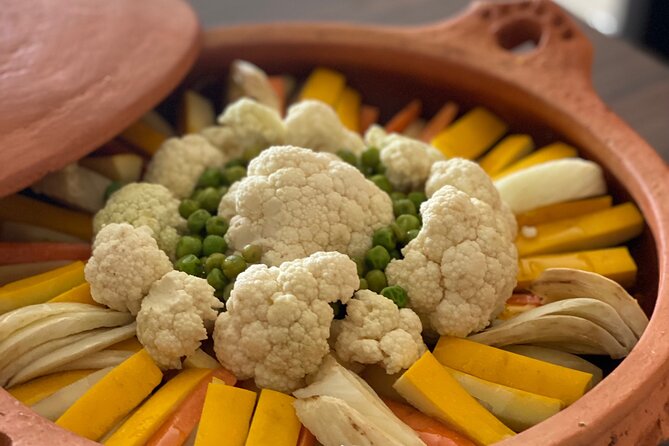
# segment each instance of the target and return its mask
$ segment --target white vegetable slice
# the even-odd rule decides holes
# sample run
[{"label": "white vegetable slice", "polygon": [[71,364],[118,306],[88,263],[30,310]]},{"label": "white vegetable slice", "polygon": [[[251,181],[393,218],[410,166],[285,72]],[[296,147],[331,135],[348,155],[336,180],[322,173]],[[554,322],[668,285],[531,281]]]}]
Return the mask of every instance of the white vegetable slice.
[{"label": "white vegetable slice", "polygon": [[62,388],[51,395],[43,399],[31,407],[35,412],[44,417],[54,421],[58,418],[86,392],[112,370],[111,366],[94,372],[79,380]]},{"label": "white vegetable slice", "polygon": [[576,355],[566,352],[554,349],[541,347],[530,345],[512,345],[503,347],[503,349],[514,353],[540,360],[554,364],[581,371],[592,374],[593,378],[590,383],[592,387],[601,381],[603,376],[603,372],[600,368],[588,361]]},{"label": "white vegetable slice", "polygon": [[103,327],[114,327],[127,324],[133,320],[132,314],[99,308],[84,311],[53,315],[30,324],[16,331],[0,344],[0,367],[5,367],[8,363],[37,346],[51,340],[60,338],[81,332]]},{"label": "white vegetable slice", "polygon": [[507,323],[468,337],[473,341],[499,347],[516,344],[552,343],[556,348],[576,354],[597,354],[608,355],[615,359],[625,357],[630,351],[623,346],[607,331],[591,321],[578,317],[563,315],[550,315],[525,321],[516,321],[512,319]]},{"label": "white vegetable slice", "polygon": [[494,183],[497,188],[503,201],[507,203],[515,214],[524,212],[551,204],[602,195],[606,193],[606,184],[601,167],[593,162],[576,158],[568,158],[539,164],[508,175]]},{"label": "white vegetable slice", "polygon": [[25,306],[4,314],[0,316],[0,340],[4,340],[14,332],[36,321],[53,315],[74,312],[80,312],[90,310],[98,311],[103,309],[94,305],[79,303],[53,302],[55,303],[47,303]]},{"label": "white vegetable slice", "polygon": [[76,164],[71,164],[63,168],[63,169],[50,173],[30,187],[34,192],[45,195],[66,204],[88,212],[94,213],[104,207],[104,195],[105,191],[111,183],[111,180],[94,171]]},{"label": "white vegetable slice", "polygon": [[184,366],[188,368],[198,368],[215,369],[221,366],[219,362],[211,356],[203,351],[202,349],[198,348],[193,354],[187,357],[184,361]]},{"label": "white vegetable slice", "polygon": [[89,355],[65,364],[50,371],[50,373],[60,372],[72,370],[95,369],[98,369],[116,366],[130,357],[135,352],[123,350],[101,350],[101,351],[90,353]]},{"label": "white vegetable slice", "polygon": [[327,396],[315,396],[304,399],[299,399],[294,402],[296,413],[303,425],[309,429],[323,446],[355,445],[360,446],[386,445],[391,446],[404,446],[402,442],[394,438],[391,433],[387,432],[373,424],[362,414],[341,399]]},{"label": "white vegetable slice", "polygon": [[106,329],[97,329],[60,338],[44,343],[22,355],[11,362],[0,371],[0,385],[5,386],[13,376],[24,368],[45,355],[92,335],[106,331]]},{"label": "white vegetable slice", "polygon": [[[373,424],[379,429],[388,434],[401,444],[407,446],[424,444],[413,430],[396,417],[393,413],[376,394],[370,386],[358,376],[337,363],[332,357],[327,357],[311,384],[294,392],[295,397],[302,399],[318,396],[327,396],[340,399],[364,416],[367,423]],[[340,427],[346,426],[348,422],[345,418],[329,421],[332,426],[336,421],[342,423]],[[311,430],[310,426],[302,421],[307,428]]]},{"label": "white vegetable slice", "polygon": [[241,60],[234,60],[230,66],[228,93],[228,101],[231,103],[243,97],[248,97],[277,111],[282,112],[279,108],[279,99],[269,83],[267,76],[264,71],[255,65],[249,62]]},{"label": "white vegetable slice", "polygon": [[92,352],[101,350],[113,344],[129,338],[135,335],[136,329],[136,322],[90,336],[54,351],[35,361],[12,378],[9,384],[11,386],[25,382],[33,378],[49,373],[54,369],[62,365],[85,356]]},{"label": "white vegetable slice", "polygon": [[513,318],[500,324],[496,325],[496,328],[503,326],[511,321],[518,322],[534,319],[548,315],[566,315],[580,317],[588,320],[598,325],[608,331],[618,342],[629,350],[635,346],[638,340],[634,334],[621,318],[614,308],[604,302],[589,298],[574,298],[549,303],[524,312]]},{"label": "white vegetable slice", "polygon": [[543,272],[536,280],[531,283],[530,288],[533,293],[542,298],[544,302],[549,302],[580,297],[586,297],[596,299],[606,303],[613,307],[639,339],[649,322],[648,318],[639,305],[637,300],[632,297],[621,285],[614,281],[598,274],[569,268],[551,268]]}]

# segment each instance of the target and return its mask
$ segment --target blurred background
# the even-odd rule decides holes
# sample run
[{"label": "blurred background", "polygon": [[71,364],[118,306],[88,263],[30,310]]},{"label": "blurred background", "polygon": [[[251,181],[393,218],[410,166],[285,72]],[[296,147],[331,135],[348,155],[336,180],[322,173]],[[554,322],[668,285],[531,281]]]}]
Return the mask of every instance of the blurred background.
[{"label": "blurred background", "polygon": [[[264,22],[278,20],[338,20],[392,24],[414,24],[430,22],[454,14],[468,4],[469,0],[287,0],[280,1],[250,0],[242,2],[231,0],[189,0],[198,12],[205,26],[250,22]],[[618,36],[663,58],[669,58],[669,0],[554,0],[592,28],[605,35]]]}]

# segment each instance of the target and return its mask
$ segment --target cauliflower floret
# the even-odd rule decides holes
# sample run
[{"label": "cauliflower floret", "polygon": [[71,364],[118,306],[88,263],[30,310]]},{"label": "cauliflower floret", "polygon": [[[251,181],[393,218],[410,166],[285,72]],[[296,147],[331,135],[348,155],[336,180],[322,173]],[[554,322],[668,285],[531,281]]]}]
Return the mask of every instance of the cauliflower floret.
[{"label": "cauliflower floret", "polygon": [[203,129],[200,133],[222,152],[228,159],[240,158],[247,149],[256,150],[283,143],[285,138],[285,128],[280,116],[276,110],[248,98],[242,98],[226,107],[224,111],[218,118],[219,126],[214,126]]},{"label": "cauliflower floret", "polygon": [[336,153],[338,150],[345,149],[357,154],[361,153],[365,147],[360,136],[344,127],[334,110],[328,105],[322,102],[314,100],[304,100],[289,107],[285,120],[286,132],[286,144],[302,147],[306,147],[316,151]]},{"label": "cauliflower floret", "polygon": [[172,264],[164,252],[159,249],[152,235],[152,230],[146,226],[135,227],[126,223],[112,223],[104,227],[96,236],[92,255],[85,266],[85,277],[91,288],[91,295],[94,300],[115,310],[129,312],[135,316],[139,310],[141,302],[154,282],[173,269]]},{"label": "cauliflower floret", "polygon": [[176,245],[179,238],[179,232],[185,229],[186,222],[178,213],[179,201],[168,189],[161,185],[148,183],[130,183],[117,191],[109,198],[104,208],[94,215],[93,228],[95,235],[106,225],[112,223],[128,223],[136,227],[146,225],[151,229],[160,249],[166,252],[170,258],[174,258]]},{"label": "cauliflower floret", "polygon": [[207,338],[207,332],[204,321],[214,321],[218,314],[217,310],[224,306],[214,295],[214,288],[209,285],[206,280],[178,271],[173,271],[166,274],[151,286],[149,293],[142,302],[140,311],[137,315],[137,337],[157,364],[164,369],[181,369],[181,358],[190,356],[200,347],[201,341]]},{"label": "cauliflower floret", "polygon": [[359,284],[355,263],[346,256],[335,252],[317,252],[306,258],[283,263],[280,267],[270,267],[260,264],[253,265],[238,276],[227,304],[227,312],[220,314],[216,322],[213,336],[216,355],[220,362],[240,379],[255,378],[256,385],[288,393],[304,385],[304,376],[316,371],[329,351],[328,339],[334,314],[329,304],[338,300],[347,302]]},{"label": "cauliflower floret", "polygon": [[409,304],[421,318],[425,330],[433,330],[442,335],[464,336],[484,328],[510,295],[516,283],[517,265],[517,251],[508,231],[500,230],[498,212],[486,203],[446,184],[421,205],[423,226],[417,237],[403,248],[404,259],[391,261],[385,270],[389,284],[402,286],[408,292]]},{"label": "cauliflower floret", "polygon": [[176,197],[182,199],[190,196],[195,187],[200,176],[208,167],[222,167],[226,160],[221,152],[213,146],[202,135],[192,134],[179,138],[170,138],[163,143],[148,165],[144,180],[147,182],[161,184],[173,192]]},{"label": "cauliflower floret", "polygon": [[335,352],[343,361],[364,364],[379,364],[389,375],[408,368],[425,352],[426,348],[421,336],[422,328],[421,321],[414,311],[408,308],[399,309],[390,299],[368,290],[357,291],[354,298],[347,303],[346,319],[333,321],[332,331],[336,338],[334,345]]},{"label": "cauliflower floret", "polygon": [[438,190],[445,185],[453,186],[471,197],[476,198],[486,203],[496,211],[500,220],[500,228],[506,228],[509,232],[509,237],[514,241],[517,234],[517,222],[511,210],[501,198],[499,193],[487,174],[477,163],[461,158],[455,158],[435,163],[432,167],[430,176],[425,186],[426,195],[430,197]]},{"label": "cauliflower floret", "polygon": [[[394,220],[391,200],[388,195],[367,179],[354,167],[342,161],[334,155],[291,146],[279,146],[265,150],[249,164],[248,175],[222,200],[220,213],[225,216],[233,214],[226,237],[230,247],[239,250],[251,243],[263,247],[262,262],[271,265],[278,265],[285,261],[307,256],[318,251],[338,251],[354,257],[361,256],[371,247],[372,235],[375,230],[390,224]],[[234,211],[229,204],[234,202]]]}]

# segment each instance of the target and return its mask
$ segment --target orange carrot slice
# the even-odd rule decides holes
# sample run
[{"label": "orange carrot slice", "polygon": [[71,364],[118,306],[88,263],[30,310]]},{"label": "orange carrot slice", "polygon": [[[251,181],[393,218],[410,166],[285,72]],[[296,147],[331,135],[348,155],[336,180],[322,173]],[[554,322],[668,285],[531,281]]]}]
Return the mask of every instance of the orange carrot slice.
[{"label": "orange carrot slice", "polygon": [[187,439],[200,420],[208,386],[213,377],[219,378],[229,385],[234,385],[237,379],[227,370],[221,368],[213,371],[200,381],[197,386],[152,436],[146,444],[146,446],[181,446]]},{"label": "orange carrot slice", "polygon": [[28,263],[62,260],[86,260],[90,257],[91,251],[90,245],[85,243],[28,242],[21,243],[17,242],[0,242],[0,265],[4,265]]},{"label": "orange carrot slice", "polygon": [[386,131],[389,133],[393,132],[400,133],[410,124],[420,116],[422,108],[422,102],[417,99],[412,101],[391,118],[385,126]]},{"label": "orange carrot slice", "polygon": [[274,91],[279,101],[279,110],[282,117],[285,113],[285,109],[287,98],[287,87],[286,82],[284,77],[279,75],[275,76],[268,76],[268,80],[271,87]]},{"label": "orange carrot slice", "polygon": [[452,122],[457,114],[459,108],[456,103],[449,101],[441,107],[441,108],[428,122],[425,126],[421,134],[420,139],[425,142],[429,143],[432,139]]},{"label": "orange carrot slice", "polygon": [[378,107],[363,104],[360,109],[360,113],[359,124],[360,133],[364,133],[371,125],[377,123],[380,111]]},{"label": "orange carrot slice", "polygon": [[427,446],[476,446],[473,442],[461,434],[447,427],[438,421],[426,415],[407,405],[383,398],[383,401],[398,418],[418,433],[421,439],[425,442]]},{"label": "orange carrot slice", "polygon": [[306,427],[302,426],[300,432],[296,446],[316,446],[316,438]]}]

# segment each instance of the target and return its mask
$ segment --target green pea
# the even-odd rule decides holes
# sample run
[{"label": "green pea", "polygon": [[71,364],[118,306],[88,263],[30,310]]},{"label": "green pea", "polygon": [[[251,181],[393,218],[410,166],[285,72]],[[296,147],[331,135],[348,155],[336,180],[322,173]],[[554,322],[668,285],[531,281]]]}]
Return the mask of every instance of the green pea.
[{"label": "green pea", "polygon": [[229,168],[238,166],[243,167],[247,166],[246,165],[243,159],[239,158],[240,159],[234,159],[227,162],[226,163],[224,166],[226,169]]},{"label": "green pea", "polygon": [[255,146],[257,147],[248,148],[244,151],[242,155],[242,159],[247,166],[249,162],[260,154],[264,147],[260,146]]},{"label": "green pea", "polygon": [[214,235],[207,235],[202,243],[202,248],[204,255],[210,255],[216,253],[224,253],[227,249],[227,244],[225,240],[222,236]]},{"label": "green pea", "polygon": [[192,199],[185,199],[179,203],[179,213],[182,217],[186,219],[194,212],[201,208],[198,202]]},{"label": "green pea", "polygon": [[222,271],[217,268],[212,269],[207,275],[206,279],[209,285],[210,285],[216,290],[222,290],[226,286],[228,282]]},{"label": "green pea", "polygon": [[211,167],[204,170],[204,171],[200,176],[197,183],[197,187],[218,187],[222,183],[223,179],[223,175],[221,170],[217,168]]},{"label": "green pea", "polygon": [[212,213],[217,212],[220,201],[222,196],[217,188],[212,187],[208,187],[202,191],[197,200],[202,208]]},{"label": "green pea", "polygon": [[366,269],[364,258],[362,258],[357,257],[352,259],[356,264],[357,272],[359,277],[363,277],[365,275]]},{"label": "green pea", "polygon": [[247,172],[245,167],[241,166],[234,166],[224,169],[223,175],[227,184],[230,185],[246,176]]},{"label": "green pea", "polygon": [[222,197],[227,193],[229,188],[226,186],[219,186],[218,189],[218,191],[221,196]]},{"label": "green pea", "polygon": [[220,269],[222,268],[222,264],[225,259],[225,255],[221,253],[214,253],[207,257],[204,263],[204,270],[207,274],[211,272],[214,268]]},{"label": "green pea", "polygon": [[334,319],[338,319],[340,320],[345,318],[346,314],[346,305],[345,305],[339,301],[335,301],[330,303],[329,304],[333,310],[334,315]]},{"label": "green pea", "polygon": [[191,254],[199,256],[202,250],[202,242],[198,238],[187,235],[185,235],[178,240],[176,247],[176,257],[181,258],[187,255]]},{"label": "green pea", "polygon": [[360,278],[360,282],[359,289],[362,290],[368,289],[368,284],[365,278]]},{"label": "green pea", "polygon": [[406,242],[406,231],[402,230],[397,224],[398,223],[394,222],[389,226],[393,232],[399,244],[402,244]]},{"label": "green pea", "polygon": [[407,243],[416,238],[420,231],[419,229],[412,229],[408,231],[407,232]]},{"label": "green pea", "polygon": [[387,282],[386,277],[383,271],[376,269],[370,271],[366,274],[365,279],[367,283],[368,289],[377,293],[387,286]]},{"label": "green pea", "polygon": [[113,193],[120,189],[124,186],[122,182],[116,181],[112,181],[107,187],[105,190],[103,195],[104,201],[107,201]]},{"label": "green pea", "polygon": [[417,191],[413,191],[415,192],[410,192],[407,197],[410,200],[414,203],[416,209],[418,210],[420,209],[420,205],[427,200],[427,196],[423,192]]},{"label": "green pea", "polygon": [[245,270],[247,266],[246,262],[241,256],[237,255],[230,255],[223,261],[222,268],[223,272],[228,279],[233,280],[239,274]]},{"label": "green pea", "polygon": [[187,273],[187,274],[200,277],[203,273],[202,265],[200,260],[197,256],[192,254],[189,254],[178,259],[175,264],[175,268],[180,271]]},{"label": "green pea", "polygon": [[420,221],[417,216],[408,214],[404,214],[397,217],[396,222],[400,229],[406,232],[413,229],[420,229],[421,225]]},{"label": "green pea", "polygon": [[393,211],[396,217],[398,217],[401,215],[416,215],[417,213],[416,208],[413,202],[407,198],[404,198],[393,202]]},{"label": "green pea", "polygon": [[378,175],[374,175],[369,178],[377,187],[387,193],[391,193],[393,189],[391,184],[386,176],[381,174],[376,174]]},{"label": "green pea", "polygon": [[262,254],[262,248],[257,245],[248,244],[242,249],[241,253],[244,260],[248,263],[257,263],[260,261]]},{"label": "green pea", "polygon": [[389,251],[389,252],[391,259],[400,259],[402,258],[401,253],[397,248],[395,248]]},{"label": "green pea", "polygon": [[199,199],[205,188],[195,188],[192,193],[190,198],[193,200],[194,200],[199,203]]},{"label": "green pea", "polygon": [[394,191],[389,194],[392,201],[394,202],[401,199],[407,198],[406,194],[402,193],[404,192]]},{"label": "green pea", "polygon": [[356,155],[352,152],[350,150],[342,149],[343,150],[338,150],[336,153],[343,161],[356,167],[358,163],[358,159]]},{"label": "green pea", "polygon": [[407,306],[408,300],[408,296],[406,290],[400,286],[394,285],[396,286],[390,286],[383,288],[380,294],[394,302],[398,308],[403,308]]},{"label": "green pea", "polygon": [[209,218],[206,222],[206,233],[209,235],[214,235],[223,236],[227,231],[229,226],[227,221],[221,217],[215,216]]},{"label": "green pea", "polygon": [[361,165],[368,168],[375,168],[380,162],[380,152],[378,148],[370,147],[361,153]]},{"label": "green pea", "polygon": [[223,296],[223,301],[227,303],[227,302],[229,299],[234,286],[234,285],[233,281],[232,283],[228,283],[224,288],[222,298]]},{"label": "green pea", "polygon": [[385,227],[379,229],[374,232],[373,237],[373,246],[381,246],[385,248],[389,251],[396,247],[397,241],[394,231],[389,227]]},{"label": "green pea", "polygon": [[366,252],[365,257],[365,263],[369,269],[377,269],[382,270],[386,267],[390,260],[390,256],[387,250],[382,246],[375,246]]},{"label": "green pea", "polygon": [[373,169],[373,172],[376,174],[385,174],[386,170],[386,166],[384,164],[380,163]]},{"label": "green pea", "polygon": [[191,234],[199,234],[205,227],[207,220],[211,218],[211,214],[207,211],[203,209],[198,209],[189,216],[187,220],[187,225],[188,229]]}]

